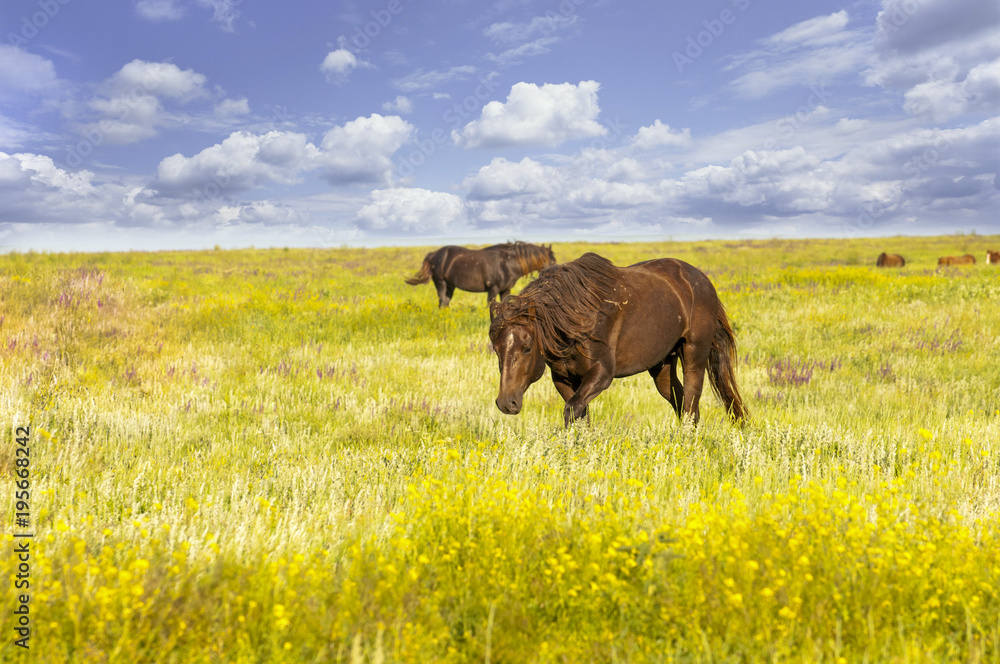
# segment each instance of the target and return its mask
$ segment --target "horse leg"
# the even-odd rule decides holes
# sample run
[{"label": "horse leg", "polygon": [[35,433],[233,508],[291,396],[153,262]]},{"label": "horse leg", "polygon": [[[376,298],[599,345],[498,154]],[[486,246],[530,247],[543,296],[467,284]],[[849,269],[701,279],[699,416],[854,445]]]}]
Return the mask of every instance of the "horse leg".
[{"label": "horse leg", "polygon": [[439,298],[439,307],[445,307],[449,306],[450,301],[454,286],[453,288],[444,278],[434,275],[433,279]]},{"label": "horse leg", "polygon": [[591,400],[610,386],[613,380],[613,374],[602,364],[596,363],[582,378],[578,387],[575,392],[566,402],[564,409],[564,424],[568,427],[571,422],[587,415],[587,407]]},{"label": "horse leg", "polygon": [[683,386],[676,374],[676,368],[678,357],[674,352],[664,362],[650,369],[649,373],[653,379],[658,391],[670,404],[680,419],[684,390]]},{"label": "horse leg", "polygon": [[690,416],[694,424],[698,423],[700,419],[699,403],[703,388],[705,373],[711,348],[711,342],[700,344],[688,341],[684,344],[683,353],[684,360],[683,367],[684,378],[683,403],[682,407],[684,414]]},{"label": "horse leg", "polygon": [[[564,400],[564,402],[568,402],[575,395],[577,388],[570,383],[568,378],[553,376],[552,378],[554,386]],[[589,414],[585,405],[581,417],[587,417],[589,422]]]},{"label": "horse leg", "polygon": [[487,300],[488,304],[492,303],[496,299],[499,292],[499,288],[494,285],[487,285],[486,289],[487,291]]},{"label": "horse leg", "polygon": [[499,297],[500,301],[502,301],[507,298],[510,294],[510,288],[506,288],[508,289],[501,290],[499,293]]}]

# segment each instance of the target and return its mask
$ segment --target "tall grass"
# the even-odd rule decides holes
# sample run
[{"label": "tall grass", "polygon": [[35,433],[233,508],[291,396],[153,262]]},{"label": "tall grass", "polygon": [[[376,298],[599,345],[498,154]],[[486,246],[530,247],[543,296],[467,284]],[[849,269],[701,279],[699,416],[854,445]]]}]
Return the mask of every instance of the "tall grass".
[{"label": "tall grass", "polygon": [[[936,256],[1000,247],[999,237],[954,236],[881,240],[555,245],[560,261],[594,250],[621,264],[667,255],[685,259],[709,273],[729,312],[740,347],[740,387],[754,417],[748,428],[732,428],[714,397],[706,395],[700,427],[682,426],[645,374],[618,381],[591,404],[591,422],[562,429],[562,400],[546,378],[528,390],[520,416],[504,416],[493,405],[499,377],[486,334],[485,296],[458,292],[450,308],[440,311],[432,288],[404,285],[427,249],[229,251],[74,255],[12,254],[0,258],[0,407],[6,427],[31,425],[33,551],[31,652],[12,646],[15,556],[11,535],[1,554],[3,661],[493,661],[1000,661],[1000,311],[1000,273],[993,265],[936,270]],[[878,270],[873,260],[882,249],[907,256],[906,268]],[[12,478],[14,442],[0,445],[0,466]],[[0,503],[14,515],[13,482],[4,481]]]}]

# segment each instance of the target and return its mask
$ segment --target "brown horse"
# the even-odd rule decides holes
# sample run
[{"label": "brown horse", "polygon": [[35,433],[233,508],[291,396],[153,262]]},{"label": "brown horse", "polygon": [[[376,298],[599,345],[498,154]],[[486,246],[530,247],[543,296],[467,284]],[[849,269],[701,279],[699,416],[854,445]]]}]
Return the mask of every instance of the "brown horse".
[{"label": "brown horse", "polygon": [[540,246],[519,241],[495,245],[479,250],[473,250],[458,246],[445,246],[427,254],[418,273],[404,281],[411,285],[425,284],[432,279],[437,290],[440,307],[447,307],[456,288],[472,292],[487,292],[487,302],[491,302],[499,295],[502,300],[509,295],[511,289],[522,276],[557,263],[550,246],[544,245]]},{"label": "brown horse", "polygon": [[939,258],[938,262],[938,266],[949,265],[964,265],[975,264],[976,260],[974,256],[970,254],[966,254],[962,256],[948,256]]},{"label": "brown horse", "polygon": [[901,267],[905,266],[905,260],[901,255],[895,254],[887,254],[883,252],[878,256],[876,265],[879,267]]},{"label": "brown horse", "polygon": [[[543,270],[520,294],[491,305],[489,338],[499,359],[500,386],[496,404],[505,414],[517,414],[521,410],[524,391],[541,377],[548,364],[555,387],[565,401],[564,424],[586,416],[589,402],[619,378],[647,371],[680,418],[683,412],[697,423],[700,417],[699,405],[706,368],[712,385],[733,420],[740,423],[749,417],[736,385],[737,351],[734,335],[717,292],[704,273],[683,261],[667,258],[650,260],[621,269],[595,253],[587,253],[574,261]],[[683,385],[676,376],[677,359],[683,363]]]},{"label": "brown horse", "polygon": [[988,264],[1000,264],[1000,251],[987,250],[986,255],[987,253],[986,262]]}]

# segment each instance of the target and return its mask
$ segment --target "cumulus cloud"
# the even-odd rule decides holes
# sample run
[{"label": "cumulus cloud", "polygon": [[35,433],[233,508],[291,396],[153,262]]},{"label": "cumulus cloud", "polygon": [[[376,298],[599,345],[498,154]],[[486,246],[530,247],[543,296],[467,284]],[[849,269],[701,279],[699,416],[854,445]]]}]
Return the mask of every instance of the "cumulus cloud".
[{"label": "cumulus cloud", "polygon": [[409,140],[414,127],[398,116],[385,116],[373,114],[369,117],[360,117],[328,131],[323,137],[321,160],[324,170],[322,177],[332,183],[359,182],[390,183],[393,169],[391,156]]},{"label": "cumulus cloud", "polygon": [[962,114],[972,112],[995,112],[1000,106],[1000,58],[990,63],[985,63],[972,68],[963,81],[937,79],[920,83],[905,93],[904,110],[915,115],[926,116],[936,121],[943,121]]},{"label": "cumulus cloud", "polygon": [[526,157],[519,162],[511,162],[504,158],[497,157],[464,182],[468,190],[468,198],[472,200],[486,200],[507,198],[529,194],[533,195],[544,192],[560,177],[556,169]]},{"label": "cumulus cloud", "polygon": [[898,0],[884,0],[876,20],[877,30],[874,42],[876,54],[864,74],[866,83],[906,91],[906,111],[928,118],[939,120],[964,113],[982,111],[984,106],[988,108],[996,74],[993,65],[1000,57],[1000,4],[975,0],[923,0],[917,3]]},{"label": "cumulus cloud", "polygon": [[226,121],[248,115],[250,112],[249,102],[247,98],[243,97],[244,98],[234,99],[227,98],[214,105],[213,114],[221,120]]},{"label": "cumulus cloud", "polygon": [[22,95],[34,95],[54,90],[58,81],[53,63],[47,59],[11,45],[0,44],[0,101],[15,99]]},{"label": "cumulus cloud", "polygon": [[175,64],[167,62],[152,62],[135,59],[125,65],[101,86],[110,98],[138,94],[148,94],[163,98],[169,98],[185,103],[200,97],[207,97],[209,93],[206,87],[207,77],[190,69],[183,70]]},{"label": "cumulus cloud", "polygon": [[[99,86],[99,94],[88,101],[87,106],[97,117],[82,124],[82,134],[89,136],[97,136],[111,144],[130,144],[158,135],[160,129],[166,126],[176,126],[184,122],[173,110],[197,101],[208,101],[211,96],[205,76],[190,69],[185,70],[172,63],[144,61],[137,59],[128,63]],[[231,102],[227,110],[234,110]]]},{"label": "cumulus cloud", "polygon": [[466,215],[464,205],[460,197],[454,194],[432,191],[420,188],[404,188],[377,189],[371,192],[371,201],[359,210],[355,222],[363,229],[375,231],[394,231],[412,233],[438,233],[453,232],[455,227],[464,223]]},{"label": "cumulus cloud", "polygon": [[328,53],[321,64],[320,69],[326,76],[328,81],[335,82],[345,80],[348,74],[353,70],[357,68],[363,68],[372,66],[367,61],[361,60],[353,53],[349,50],[345,48],[340,48]]},{"label": "cumulus cloud", "polygon": [[31,153],[10,153],[0,152],[0,219],[7,223],[74,222],[83,223],[97,219],[106,219],[109,212],[116,208],[122,192],[120,185],[95,185],[93,173],[85,170],[70,172],[60,167],[48,156]]},{"label": "cumulus cloud", "polygon": [[679,131],[672,129],[669,125],[661,123],[660,119],[656,119],[653,125],[641,127],[632,139],[632,144],[639,149],[650,149],[659,147],[674,146],[681,147],[689,145],[691,141],[690,128]]},{"label": "cumulus cloud", "polygon": [[384,102],[382,106],[384,111],[406,114],[413,112],[413,104],[411,100],[405,96],[400,95],[390,102]]},{"label": "cumulus cloud", "polygon": [[756,151],[750,150],[733,159],[728,166],[711,165],[686,173],[680,181],[682,197],[693,200],[716,198],[745,207],[758,206],[772,214],[784,214],[810,212],[824,209],[829,203],[834,183],[820,174],[821,160],[800,146],[792,149],[771,151],[763,150]]},{"label": "cumulus cloud", "polygon": [[461,131],[453,130],[452,135],[453,142],[464,147],[555,146],[568,140],[605,135],[608,131],[596,119],[600,111],[597,96],[600,85],[594,81],[582,81],[577,86],[569,83],[536,85],[524,82],[514,84],[505,103],[491,101],[483,107],[480,119],[469,122]]},{"label": "cumulus cloud", "polygon": [[161,193],[172,195],[198,194],[200,190],[213,186],[212,195],[217,195],[220,189],[232,192],[245,191],[269,182],[290,183],[295,181],[303,165],[314,161],[318,154],[316,147],[309,143],[304,134],[274,131],[261,135],[240,131],[232,134],[219,144],[212,146],[189,158],[178,153],[162,160],[157,169],[157,187]]},{"label": "cumulus cloud", "polygon": [[305,134],[275,130],[260,134],[244,131],[234,132],[220,143],[209,147],[189,158],[179,153],[162,160],[157,169],[156,188],[163,195],[195,198],[222,193],[234,194],[272,183],[293,184],[305,172],[318,170],[322,178],[333,184],[357,182],[386,183],[391,180],[392,166],[391,156],[410,138],[413,127],[398,117],[374,114],[368,118],[360,117],[326,132],[319,147],[310,142]]}]

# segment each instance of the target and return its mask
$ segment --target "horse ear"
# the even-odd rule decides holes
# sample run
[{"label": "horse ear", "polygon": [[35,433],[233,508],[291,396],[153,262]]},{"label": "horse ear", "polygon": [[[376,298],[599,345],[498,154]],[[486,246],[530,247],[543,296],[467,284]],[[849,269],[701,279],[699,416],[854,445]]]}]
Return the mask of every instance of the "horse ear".
[{"label": "horse ear", "polygon": [[491,301],[489,304],[489,308],[490,320],[491,324],[495,319],[499,310],[499,303],[496,301]]}]

